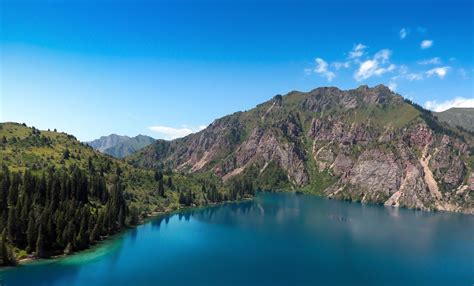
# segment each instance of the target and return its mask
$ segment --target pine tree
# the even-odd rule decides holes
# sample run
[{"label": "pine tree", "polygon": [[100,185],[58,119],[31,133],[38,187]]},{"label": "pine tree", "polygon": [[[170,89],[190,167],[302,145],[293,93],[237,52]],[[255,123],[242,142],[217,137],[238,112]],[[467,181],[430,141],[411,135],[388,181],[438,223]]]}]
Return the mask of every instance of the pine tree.
[{"label": "pine tree", "polygon": [[163,174],[161,170],[155,170],[154,175],[154,180],[157,181],[162,180],[163,178]]},{"label": "pine tree", "polygon": [[64,160],[68,160],[70,156],[70,152],[69,149],[66,148],[63,153],[63,158]]},{"label": "pine tree", "polygon": [[2,235],[0,242],[0,266],[5,266],[14,265],[16,264],[16,260],[9,245],[8,246],[7,238],[7,234],[6,230],[3,230]]},{"label": "pine tree", "polygon": [[27,237],[27,242],[28,244],[26,250],[28,252],[32,252],[35,248],[38,235],[37,234],[35,230],[36,230],[36,222],[35,217],[33,211],[30,211],[29,220],[28,218]]},{"label": "pine tree", "polygon": [[163,179],[161,178],[158,182],[158,194],[159,196],[164,197],[164,190]]},{"label": "pine tree", "polygon": [[44,240],[42,228],[42,225],[40,224],[38,232],[38,235],[36,243],[36,256],[40,258],[41,258],[45,257],[44,246]]},{"label": "pine tree", "polygon": [[8,236],[10,239],[10,241],[14,241],[14,239],[16,236],[16,214],[15,209],[14,207],[10,207],[8,213],[8,221],[7,226]]}]

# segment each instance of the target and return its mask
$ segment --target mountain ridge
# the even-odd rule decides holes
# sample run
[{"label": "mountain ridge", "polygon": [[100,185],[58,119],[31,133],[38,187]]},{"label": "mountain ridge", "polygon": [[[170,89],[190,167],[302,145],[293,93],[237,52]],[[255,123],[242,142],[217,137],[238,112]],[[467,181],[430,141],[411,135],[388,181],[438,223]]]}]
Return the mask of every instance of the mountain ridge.
[{"label": "mountain ridge", "polygon": [[474,108],[451,108],[442,112],[435,112],[435,114],[440,121],[445,122],[454,127],[460,127],[465,129],[471,132],[474,132]]},{"label": "mountain ridge", "polygon": [[102,136],[98,139],[91,141],[85,143],[89,145],[100,152],[110,155],[117,158],[123,158],[153,143],[155,139],[149,136],[139,134],[139,135],[133,137],[125,136],[115,134],[111,134],[106,136]]},{"label": "mountain ridge", "polygon": [[219,118],[202,131],[171,141],[160,140],[125,159],[136,166],[149,167],[164,164],[174,169],[190,173],[209,172],[219,176],[224,182],[231,181],[235,178],[250,177],[257,187],[272,188],[290,189],[323,195],[327,197],[429,210],[447,210],[474,213],[474,181],[472,152],[473,140],[472,135],[441,122],[430,112],[389,90],[386,86],[379,85],[372,88],[361,86],[355,89],[341,90],[335,87],[320,87],[307,92],[292,91],[284,96],[278,95],[248,111],[235,113]]}]

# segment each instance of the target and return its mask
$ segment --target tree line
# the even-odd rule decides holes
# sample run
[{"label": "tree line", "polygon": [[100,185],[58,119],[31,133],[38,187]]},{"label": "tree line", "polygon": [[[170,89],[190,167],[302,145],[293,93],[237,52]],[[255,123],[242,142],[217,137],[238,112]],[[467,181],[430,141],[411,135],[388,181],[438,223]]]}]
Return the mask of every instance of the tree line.
[{"label": "tree line", "polygon": [[104,172],[97,172],[92,168],[85,171],[72,164],[68,169],[64,168],[60,169],[50,167],[45,171],[33,174],[29,169],[23,172],[10,172],[7,166],[2,166],[0,172],[0,230],[1,234],[0,243],[0,265],[15,265],[15,252],[23,251],[36,257],[46,257],[84,249],[105,236],[115,233],[125,227],[127,223],[138,221],[136,211],[130,216],[124,196],[120,168],[112,175],[108,184]]}]

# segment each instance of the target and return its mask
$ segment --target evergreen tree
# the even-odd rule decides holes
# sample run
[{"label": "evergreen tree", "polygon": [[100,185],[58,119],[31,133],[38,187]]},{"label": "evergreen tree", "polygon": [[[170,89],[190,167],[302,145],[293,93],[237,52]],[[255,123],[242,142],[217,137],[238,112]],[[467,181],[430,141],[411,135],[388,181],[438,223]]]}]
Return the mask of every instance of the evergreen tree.
[{"label": "evergreen tree", "polygon": [[33,211],[30,211],[29,220],[28,218],[27,237],[27,242],[28,244],[26,250],[27,252],[31,252],[35,249],[38,235],[37,236],[36,229],[36,222],[35,217]]},{"label": "evergreen tree", "polygon": [[69,149],[66,148],[63,153],[63,158],[64,160],[68,160],[70,156],[70,152]]},{"label": "evergreen tree", "polygon": [[162,180],[163,178],[163,174],[161,170],[155,170],[154,175],[154,180],[157,181]]},{"label": "evergreen tree", "polygon": [[44,246],[44,240],[42,228],[42,225],[40,224],[38,232],[38,235],[36,243],[36,256],[40,258],[41,258],[45,257]]},{"label": "evergreen tree", "polygon": [[158,194],[159,196],[164,197],[164,190],[163,179],[161,178],[158,182]]},{"label": "evergreen tree", "polygon": [[7,235],[6,230],[3,230],[2,235],[0,242],[0,266],[6,266],[15,265],[16,261],[13,254],[11,249],[7,241]]}]

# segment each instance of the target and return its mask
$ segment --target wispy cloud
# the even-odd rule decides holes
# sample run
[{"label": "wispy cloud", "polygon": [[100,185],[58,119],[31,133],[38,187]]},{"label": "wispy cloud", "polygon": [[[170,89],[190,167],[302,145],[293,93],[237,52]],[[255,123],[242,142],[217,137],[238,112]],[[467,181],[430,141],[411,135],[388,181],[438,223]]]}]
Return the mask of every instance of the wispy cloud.
[{"label": "wispy cloud", "polygon": [[396,67],[394,64],[390,64],[389,59],[391,55],[391,51],[387,49],[383,49],[375,54],[373,58],[360,63],[359,67],[354,74],[354,80],[359,81],[365,80],[373,76],[380,76],[388,72],[394,71]]},{"label": "wispy cloud", "polygon": [[392,91],[394,91],[392,92],[396,91],[397,86],[398,86],[396,82],[390,81],[388,84],[388,88]]},{"label": "wispy cloud", "polygon": [[434,58],[422,60],[417,62],[418,64],[423,65],[437,64],[441,64],[441,61],[439,57],[434,57]]},{"label": "wispy cloud", "polygon": [[360,43],[356,45],[355,45],[351,51],[349,53],[348,59],[354,59],[362,57],[364,54],[364,50],[368,47]]},{"label": "wispy cloud", "polygon": [[422,73],[406,73],[408,74],[404,75],[407,80],[411,81],[415,81],[422,80],[424,78]]},{"label": "wispy cloud", "polygon": [[420,44],[420,48],[423,49],[427,49],[431,47],[432,47],[433,43],[433,41],[431,40],[423,40]]},{"label": "wispy cloud", "polygon": [[441,79],[443,79],[446,75],[447,74],[450,67],[448,66],[444,66],[446,67],[438,67],[431,69],[427,71],[426,72],[427,77],[430,77],[434,75],[438,76]]},{"label": "wispy cloud", "polygon": [[331,63],[331,66],[335,68],[333,69],[339,70],[343,68],[347,68],[351,67],[352,64],[356,63],[360,63],[360,58],[364,56],[365,55],[365,51],[367,47],[361,43],[357,43],[359,44],[354,45],[352,49],[349,52],[346,60],[341,62],[335,62]]},{"label": "wispy cloud", "polygon": [[461,78],[465,80],[470,78],[469,77],[467,70],[466,72],[466,69],[462,68],[461,68],[458,70],[458,74],[462,77]]},{"label": "wispy cloud", "polygon": [[[344,73],[343,68],[352,71],[354,81],[360,82],[375,77],[385,78],[389,76],[387,83],[393,91],[404,82],[404,83],[420,81],[430,78],[435,78],[444,79],[447,75],[452,73],[457,75],[464,79],[469,79],[469,72],[462,68],[454,68],[450,66],[441,66],[443,62],[440,57],[420,59],[411,71],[408,65],[402,63],[398,64],[392,63],[392,51],[389,49],[383,49],[372,55],[368,51],[367,46],[361,43],[353,45],[351,50],[347,53],[345,59],[331,62],[330,64],[321,58],[315,58],[315,67],[303,69],[306,75],[318,74],[322,77],[325,77],[329,83],[336,77],[336,73]],[[420,47],[427,48],[433,46],[433,40],[425,40],[421,42]],[[406,36],[409,32],[409,28],[403,28],[400,32],[400,36]]]},{"label": "wispy cloud", "polygon": [[404,39],[406,38],[408,33],[406,28],[402,28],[399,33],[400,39]]},{"label": "wispy cloud", "polygon": [[316,66],[313,71],[318,74],[324,77],[329,81],[327,82],[331,82],[334,77],[336,76],[335,73],[329,70],[329,66],[327,62],[320,58],[316,58],[315,60]]},{"label": "wispy cloud", "polygon": [[473,108],[474,106],[474,98],[470,98],[456,97],[456,98],[448,100],[442,102],[438,102],[435,100],[431,101],[427,101],[425,104],[425,108],[429,109],[433,111],[440,112],[454,107],[463,108]]},{"label": "wispy cloud", "polygon": [[165,139],[170,140],[178,138],[183,137],[192,133],[194,133],[204,129],[206,127],[205,125],[201,125],[197,127],[189,127],[185,125],[181,126],[181,128],[177,128],[166,126],[162,126],[158,125],[156,126],[150,126],[149,129],[150,130],[159,134]]},{"label": "wispy cloud", "polygon": [[344,62],[335,62],[331,63],[331,66],[335,68],[336,70],[340,70],[342,68],[349,68],[351,64],[351,61],[346,61]]}]

